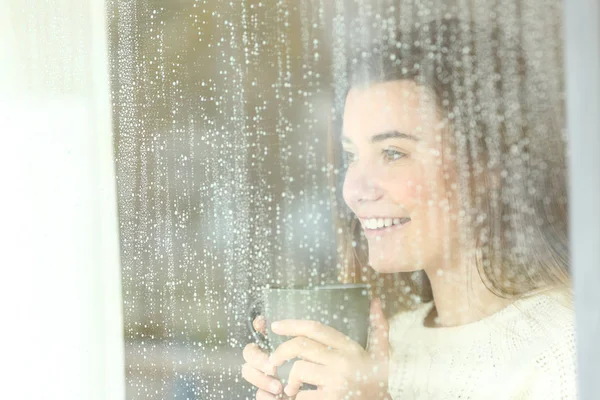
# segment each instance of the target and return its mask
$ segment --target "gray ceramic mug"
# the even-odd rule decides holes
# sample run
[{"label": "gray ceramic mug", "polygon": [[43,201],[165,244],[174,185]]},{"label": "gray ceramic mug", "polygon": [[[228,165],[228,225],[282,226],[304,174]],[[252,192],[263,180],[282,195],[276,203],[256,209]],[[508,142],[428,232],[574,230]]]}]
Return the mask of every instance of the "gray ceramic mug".
[{"label": "gray ceramic mug", "polygon": [[[281,336],[272,332],[270,326],[271,322],[288,319],[316,320],[343,333],[366,349],[368,338],[370,303],[370,284],[336,284],[313,287],[294,287],[290,288],[270,287],[264,289],[262,296],[253,301],[250,306],[248,316],[248,326],[257,343],[270,354],[280,345],[293,337]],[[253,317],[260,314],[265,316],[267,321],[267,335],[266,339],[252,328]],[[285,387],[287,383],[291,369],[297,358],[288,361],[277,368],[277,376]],[[316,389],[314,385],[304,384],[301,390]]]}]

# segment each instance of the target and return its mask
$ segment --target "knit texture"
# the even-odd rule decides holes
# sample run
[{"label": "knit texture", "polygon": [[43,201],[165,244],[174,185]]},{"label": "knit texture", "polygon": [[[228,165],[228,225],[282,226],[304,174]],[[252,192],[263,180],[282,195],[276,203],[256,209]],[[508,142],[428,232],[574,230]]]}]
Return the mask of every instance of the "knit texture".
[{"label": "knit texture", "polygon": [[462,399],[538,399],[542,400],[576,399],[576,364],[574,307],[565,291],[556,290],[518,300],[500,311],[479,321],[461,326],[434,328],[424,326],[423,321],[433,307],[433,302],[423,303],[416,310],[400,313],[390,319],[390,361],[389,392],[394,400],[421,399]]}]

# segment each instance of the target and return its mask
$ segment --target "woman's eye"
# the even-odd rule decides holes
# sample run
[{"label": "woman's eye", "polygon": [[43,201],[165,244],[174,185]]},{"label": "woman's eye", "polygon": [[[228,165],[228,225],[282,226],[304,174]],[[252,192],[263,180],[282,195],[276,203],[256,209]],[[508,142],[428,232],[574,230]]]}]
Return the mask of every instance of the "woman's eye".
[{"label": "woman's eye", "polygon": [[[395,161],[403,158],[408,155],[404,153],[393,149],[386,149],[382,151],[384,156],[387,161]],[[347,151],[343,151],[343,156],[344,160],[348,166],[349,165],[356,161],[356,157],[354,153]]]},{"label": "woman's eye", "polygon": [[387,160],[392,161],[400,159],[406,157],[406,154],[396,150],[390,149],[384,149],[383,152]]},{"label": "woman's eye", "polygon": [[349,164],[355,161],[355,155],[352,153],[348,151],[344,151],[343,154],[343,155],[345,162]]}]

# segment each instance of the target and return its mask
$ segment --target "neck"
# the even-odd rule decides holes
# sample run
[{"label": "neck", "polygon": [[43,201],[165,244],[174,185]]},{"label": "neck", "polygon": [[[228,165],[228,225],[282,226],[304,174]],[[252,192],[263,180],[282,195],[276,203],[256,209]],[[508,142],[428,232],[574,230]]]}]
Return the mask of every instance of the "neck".
[{"label": "neck", "polygon": [[458,326],[478,321],[510,305],[514,300],[496,296],[487,288],[478,273],[474,263],[463,260],[456,260],[447,268],[433,268],[425,270],[431,284],[435,307],[433,316],[436,326]]}]

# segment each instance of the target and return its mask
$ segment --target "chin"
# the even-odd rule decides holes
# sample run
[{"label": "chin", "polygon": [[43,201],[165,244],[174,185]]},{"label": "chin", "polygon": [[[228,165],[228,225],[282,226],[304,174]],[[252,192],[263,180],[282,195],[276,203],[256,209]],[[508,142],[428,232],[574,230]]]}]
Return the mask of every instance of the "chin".
[{"label": "chin", "polygon": [[374,270],[380,273],[412,272],[421,270],[422,268],[415,267],[418,263],[414,263],[406,262],[409,260],[403,260],[401,261],[396,258],[392,257],[386,257],[382,258],[369,256],[369,266]]}]

